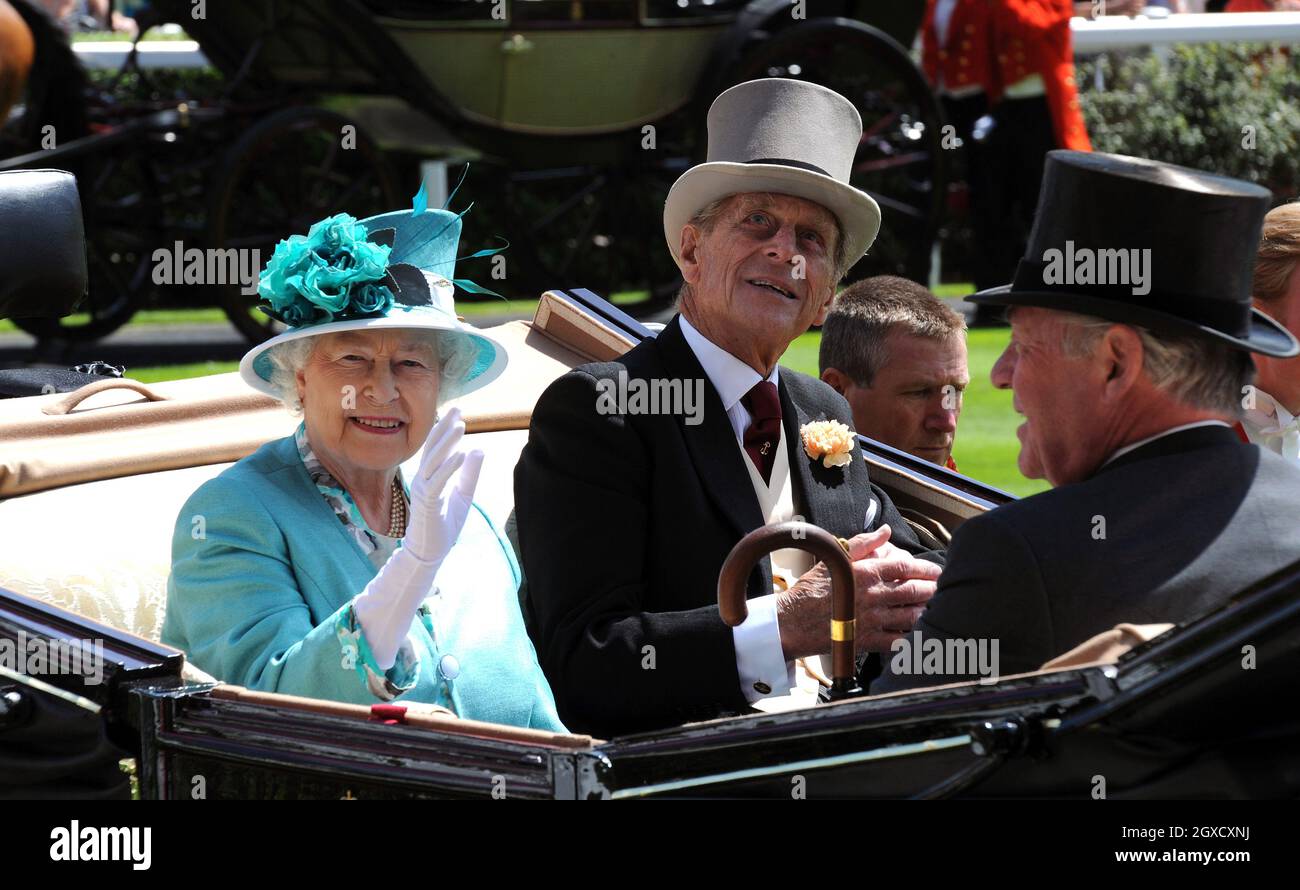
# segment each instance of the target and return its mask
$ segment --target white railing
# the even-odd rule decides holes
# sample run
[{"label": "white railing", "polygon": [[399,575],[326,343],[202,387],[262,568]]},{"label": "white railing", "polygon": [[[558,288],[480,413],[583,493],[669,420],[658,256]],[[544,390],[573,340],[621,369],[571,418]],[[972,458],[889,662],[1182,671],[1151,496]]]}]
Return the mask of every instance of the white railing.
[{"label": "white railing", "polygon": [[[139,63],[142,68],[201,68],[208,66],[208,61],[201,51],[197,42],[189,40],[161,40],[157,41],[141,41],[139,45]],[[73,48],[81,62],[89,68],[117,69],[121,67],[132,47],[131,41],[84,41],[73,43]]]},{"label": "white railing", "polygon": [[[1075,18],[1071,22],[1075,54],[1089,54],[1113,49],[1193,43],[1226,42],[1275,42],[1300,44],[1300,12],[1275,12],[1271,13],[1230,13],[1172,15],[1161,18],[1107,16],[1094,20]],[[209,64],[195,41],[142,41],[140,47],[139,64],[146,68],[199,68]],[[122,65],[131,48],[130,41],[86,41],[74,43],[74,50],[87,67],[116,69]]]},{"label": "white railing", "polygon": [[1226,13],[1169,15],[1161,18],[1106,16],[1093,20],[1077,18],[1070,21],[1075,55],[1146,46],[1156,47],[1177,44],[1205,43],[1260,42],[1300,43],[1300,12],[1271,12],[1267,13]]}]

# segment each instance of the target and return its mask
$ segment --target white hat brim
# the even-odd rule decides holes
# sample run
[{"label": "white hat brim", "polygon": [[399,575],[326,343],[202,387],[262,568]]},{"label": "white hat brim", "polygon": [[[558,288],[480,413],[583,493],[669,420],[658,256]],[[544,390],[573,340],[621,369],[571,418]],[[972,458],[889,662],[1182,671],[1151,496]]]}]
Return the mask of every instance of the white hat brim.
[{"label": "white hat brim", "polygon": [[241,377],[250,387],[276,397],[281,396],[270,382],[270,350],[285,343],[309,337],[351,330],[381,330],[404,329],[438,331],[461,335],[471,341],[477,353],[467,375],[457,388],[457,396],[462,395],[485,386],[501,375],[508,361],[505,348],[488,334],[461,322],[432,307],[411,307],[386,316],[333,322],[288,330],[253,347],[241,360],[239,370]]},{"label": "white hat brim", "polygon": [[708,162],[691,168],[681,175],[671,188],[666,200],[664,214],[664,232],[672,257],[680,264],[679,248],[682,229],[698,211],[715,201],[734,194],[753,192],[770,192],[804,198],[825,207],[837,217],[843,229],[850,265],[864,256],[878,234],[881,222],[880,207],[869,195],[828,175],[778,164],[752,164],[732,162]]}]

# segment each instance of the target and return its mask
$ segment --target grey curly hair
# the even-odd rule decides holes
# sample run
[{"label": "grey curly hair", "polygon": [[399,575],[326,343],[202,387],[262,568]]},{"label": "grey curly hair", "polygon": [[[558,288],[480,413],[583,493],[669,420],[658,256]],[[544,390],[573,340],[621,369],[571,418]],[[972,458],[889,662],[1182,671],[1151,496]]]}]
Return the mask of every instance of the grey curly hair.
[{"label": "grey curly hair", "polygon": [[[439,371],[438,407],[460,394],[477,353],[468,336],[454,332],[429,330],[420,332],[433,347]],[[319,337],[306,337],[286,342],[269,350],[267,355],[273,369],[269,383],[291,414],[302,415],[303,407],[297,391],[297,375],[307,364],[318,342]]]}]

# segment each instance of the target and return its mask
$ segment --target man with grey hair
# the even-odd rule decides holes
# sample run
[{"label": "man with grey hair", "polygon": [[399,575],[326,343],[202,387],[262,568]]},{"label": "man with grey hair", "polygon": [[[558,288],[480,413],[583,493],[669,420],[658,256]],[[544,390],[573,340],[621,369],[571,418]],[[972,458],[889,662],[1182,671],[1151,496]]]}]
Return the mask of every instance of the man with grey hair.
[{"label": "man with grey hair", "polygon": [[[974,671],[946,663],[918,672],[916,652],[995,651],[997,675],[1031,671],[1118,623],[1187,623],[1227,603],[1237,592],[1300,559],[1300,529],[1294,521],[1294,505],[1300,498],[1300,467],[1261,447],[1241,443],[1230,427],[1254,371],[1249,353],[1294,356],[1300,348],[1284,327],[1251,308],[1249,269],[1271,195],[1259,186],[1171,165],[1100,153],[1051,152],[1033,235],[1012,285],[976,294],[970,300],[1009,307],[1012,340],[992,370],[993,385],[1013,392],[1015,409],[1021,413],[1019,467],[1026,476],[1051,481],[1053,489],[971,519],[956,531],[938,590],[909,639],[899,643],[872,692],[976,679]],[[1103,258],[1126,255],[1123,265]]]},{"label": "man with grey hair", "polygon": [[[824,383],[776,365],[793,340],[824,319],[840,276],[867,251],[880,226],[879,207],[848,180],[862,131],[860,116],[849,101],[823,86],[788,79],[763,79],[736,85],[719,96],[708,113],[709,160],[685,172],[673,186],[664,209],[664,235],[686,283],[678,316],[661,332],[613,362],[584,365],[554,382],[537,402],[515,476],[518,534],[532,636],[568,727],[606,737],[716,717],[791,692],[797,660],[830,651],[832,634],[828,572],[799,549],[799,540],[759,561],[747,578],[748,616],[738,627],[724,623],[717,604],[719,575],[724,560],[744,535],[762,526],[800,518],[846,540],[855,570],[856,618],[834,626],[862,652],[881,652],[909,628],[935,585],[941,554],[928,553],[883,490],[873,485],[851,429],[849,405]],[[626,409],[620,414],[599,409],[606,384],[617,381],[680,382],[702,392],[703,407],[693,416]]]},{"label": "man with grey hair", "polygon": [[838,295],[822,328],[819,358],[820,378],[847,399],[852,411],[857,432],[931,462],[956,470],[952,452],[964,391],[969,382],[964,318],[920,284],[901,277],[882,275],[855,282]]}]

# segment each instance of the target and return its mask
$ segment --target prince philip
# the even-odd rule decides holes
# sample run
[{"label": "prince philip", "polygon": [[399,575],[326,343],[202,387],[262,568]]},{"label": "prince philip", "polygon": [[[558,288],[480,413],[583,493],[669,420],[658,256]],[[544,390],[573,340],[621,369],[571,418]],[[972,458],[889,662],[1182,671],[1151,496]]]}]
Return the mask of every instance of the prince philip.
[{"label": "prince philip", "polygon": [[[684,278],[679,314],[655,339],[644,342],[615,362],[584,365],[554,382],[539,399],[515,477],[518,533],[533,639],[567,725],[606,737],[742,711],[764,697],[789,693],[795,659],[830,650],[829,584],[826,571],[797,549],[782,550],[761,561],[748,578],[749,618],[735,629],[723,623],[715,601],[719,568],[739,538],[760,526],[799,517],[847,539],[855,562],[858,651],[881,651],[906,632],[934,590],[940,554],[927,553],[884,492],[872,485],[854,439],[825,421],[853,422],[845,399],[818,380],[776,366],[790,342],[826,317],[839,279],[867,250],[880,228],[880,209],[870,197],[847,183],[862,124],[851,103],[827,88],[792,80],[764,78],[722,92],[708,112],[709,160],[685,172],[669,192],[664,213],[665,237]],[[702,416],[609,412],[598,405],[607,380],[702,381]]]}]

